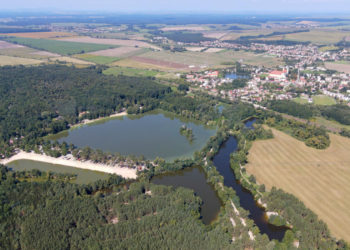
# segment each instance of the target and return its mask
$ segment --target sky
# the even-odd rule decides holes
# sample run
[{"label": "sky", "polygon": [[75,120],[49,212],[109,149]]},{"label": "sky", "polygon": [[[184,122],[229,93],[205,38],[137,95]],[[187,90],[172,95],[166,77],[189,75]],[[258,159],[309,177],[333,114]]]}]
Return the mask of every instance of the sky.
[{"label": "sky", "polygon": [[345,14],[350,13],[350,0],[0,0],[0,11],[21,11],[25,10],[32,11],[48,10],[53,11],[90,11],[140,13],[186,13],[190,12],[201,13],[211,13],[220,12],[233,13],[242,12],[269,13],[341,13]]}]

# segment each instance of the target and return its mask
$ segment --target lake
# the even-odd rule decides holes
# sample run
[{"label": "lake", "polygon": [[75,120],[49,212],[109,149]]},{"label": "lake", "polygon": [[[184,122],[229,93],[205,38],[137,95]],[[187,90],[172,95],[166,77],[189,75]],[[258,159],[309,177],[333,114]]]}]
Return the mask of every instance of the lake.
[{"label": "lake", "polygon": [[[165,113],[153,113],[143,116],[130,116],[108,120],[102,123],[98,123],[86,125],[60,133],[50,138],[61,142],[73,143],[76,146],[82,148],[88,146],[94,149],[100,149],[106,152],[118,152],[124,155],[144,155],[147,159],[152,160],[157,157],[161,157],[168,161],[179,159],[191,158],[195,151],[200,151],[205,145],[209,138],[216,134],[216,129],[206,127],[200,124],[188,120],[184,120],[172,115]],[[180,126],[185,125],[193,130],[194,140],[191,142],[184,136],[180,134]]]},{"label": "lake", "polygon": [[212,185],[207,182],[206,175],[204,171],[201,167],[192,167],[172,173],[156,176],[152,178],[151,183],[155,184],[171,186],[178,187],[183,187],[191,189],[201,198],[203,202],[201,206],[201,213],[202,220],[204,224],[208,224],[216,219],[221,207],[221,202]]},{"label": "lake", "polygon": [[22,171],[27,170],[29,171],[33,169],[37,169],[44,172],[52,172],[65,174],[66,173],[72,174],[76,174],[77,176],[76,180],[72,182],[79,184],[87,184],[95,181],[100,180],[108,179],[109,175],[110,174],[95,171],[87,170],[76,168],[66,166],[47,163],[35,161],[27,160],[18,160],[7,164],[7,167],[15,171]]},{"label": "lake", "polygon": [[237,79],[249,79],[249,76],[247,75],[239,75],[238,73],[238,75],[235,73],[229,73],[225,75],[225,78],[230,79],[234,79],[232,80]]}]

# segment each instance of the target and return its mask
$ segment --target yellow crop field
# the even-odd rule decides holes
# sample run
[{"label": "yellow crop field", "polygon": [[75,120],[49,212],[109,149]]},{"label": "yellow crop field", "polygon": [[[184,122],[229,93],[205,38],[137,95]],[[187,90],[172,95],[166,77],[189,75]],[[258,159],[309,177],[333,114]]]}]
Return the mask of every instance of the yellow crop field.
[{"label": "yellow crop field", "polygon": [[14,57],[2,55],[0,55],[0,66],[11,65],[26,65],[39,64],[43,62],[44,61],[33,59],[17,57]]},{"label": "yellow crop field", "polygon": [[304,202],[304,204],[318,215],[322,220],[326,222],[332,233],[335,237],[344,239],[350,242],[350,152],[350,139],[338,135],[330,134],[331,143],[330,147],[324,150],[319,150],[308,147],[302,142],[280,131],[273,129],[274,139],[259,141],[254,142],[249,154],[247,167],[247,172],[255,176],[259,184],[264,184],[269,189],[274,186],[294,195]]}]

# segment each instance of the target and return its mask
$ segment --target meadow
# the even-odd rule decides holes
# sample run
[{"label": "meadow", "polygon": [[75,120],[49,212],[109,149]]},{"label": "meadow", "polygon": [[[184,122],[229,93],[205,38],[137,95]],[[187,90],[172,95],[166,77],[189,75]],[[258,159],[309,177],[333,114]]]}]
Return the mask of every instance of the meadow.
[{"label": "meadow", "polygon": [[64,55],[69,55],[81,53],[85,53],[94,51],[107,49],[117,47],[112,45],[96,44],[70,42],[54,40],[44,39],[25,38],[19,37],[8,37],[10,38],[5,38],[7,41],[24,45],[36,49],[43,50]]},{"label": "meadow", "polygon": [[[313,104],[318,105],[334,105],[336,104],[336,100],[334,98],[323,95],[315,95],[317,96],[312,96]],[[308,103],[308,99],[299,97],[292,99],[296,102],[302,104],[306,104]]]},{"label": "meadow", "polygon": [[304,202],[306,206],[316,213],[322,220],[326,222],[330,229],[332,234],[338,238],[342,238],[348,241],[350,240],[350,156],[350,139],[333,134],[330,134],[331,143],[330,147],[325,150],[319,150],[308,147],[302,142],[278,130],[272,129],[274,135],[274,139],[258,141],[254,142],[248,157],[247,172],[254,175],[259,184],[265,184],[268,190],[274,186],[294,195]]}]

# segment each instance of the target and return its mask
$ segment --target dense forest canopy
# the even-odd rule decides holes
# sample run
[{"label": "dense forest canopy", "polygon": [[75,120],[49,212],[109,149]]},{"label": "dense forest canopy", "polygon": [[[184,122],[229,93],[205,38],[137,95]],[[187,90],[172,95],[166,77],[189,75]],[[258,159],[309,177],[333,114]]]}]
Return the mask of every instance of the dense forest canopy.
[{"label": "dense forest canopy", "polygon": [[[124,182],[120,178],[101,181],[92,185],[79,185],[58,181],[45,181],[40,183],[23,181],[18,181],[15,174],[4,167],[0,167],[0,226],[0,248],[5,249],[161,249],[207,249],[228,248],[232,237],[220,227],[208,231],[199,219],[199,209],[201,201],[192,191],[182,188],[175,189],[171,187],[159,186],[143,182],[131,184],[127,190],[117,184]],[[102,192],[107,187],[115,191],[111,193]]]},{"label": "dense forest canopy", "polygon": [[[12,138],[28,137],[28,139],[36,138],[51,133],[56,133],[67,128],[69,123],[73,124],[84,118],[95,118],[108,115],[114,112],[118,112],[123,108],[138,106],[143,106],[145,110],[152,109],[159,104],[157,100],[162,98],[171,91],[170,87],[159,84],[149,78],[144,78],[121,76],[116,77],[103,75],[102,70],[94,67],[82,69],[57,65],[47,65],[35,67],[0,67],[0,141],[8,142]],[[89,111],[84,117],[79,117],[79,113],[83,111]]]}]

